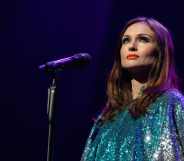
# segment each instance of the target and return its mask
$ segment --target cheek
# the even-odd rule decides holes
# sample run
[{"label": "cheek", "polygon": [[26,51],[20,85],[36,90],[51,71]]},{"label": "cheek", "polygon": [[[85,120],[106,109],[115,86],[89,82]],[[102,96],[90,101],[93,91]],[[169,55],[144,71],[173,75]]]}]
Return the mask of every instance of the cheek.
[{"label": "cheek", "polygon": [[138,52],[140,52],[139,55],[146,58],[152,58],[156,56],[156,51],[157,51],[155,47],[151,46],[149,46],[145,48],[141,48],[143,49]]},{"label": "cheek", "polygon": [[154,56],[148,55],[150,56],[141,57],[139,60],[139,64],[146,65],[150,65],[154,64],[155,60],[156,60]]},{"label": "cheek", "polygon": [[149,50],[144,50],[146,51],[142,52],[142,54],[140,54],[140,61],[144,64],[150,64],[154,63],[154,62],[156,59],[156,50],[154,49],[147,49]]},{"label": "cheek", "polygon": [[121,47],[120,51],[120,55],[121,61],[125,61],[126,55],[125,48],[123,47]]}]

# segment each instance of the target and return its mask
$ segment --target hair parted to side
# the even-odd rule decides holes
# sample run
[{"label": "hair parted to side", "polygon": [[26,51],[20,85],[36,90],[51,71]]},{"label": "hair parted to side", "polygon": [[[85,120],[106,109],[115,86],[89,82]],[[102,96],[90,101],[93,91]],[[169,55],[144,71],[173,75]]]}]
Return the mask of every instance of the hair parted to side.
[{"label": "hair parted to side", "polygon": [[[178,78],[175,70],[174,59],[174,50],[173,41],[170,33],[167,28],[160,23],[156,20],[152,18],[142,17],[138,17],[133,19],[132,19],[126,24],[121,33],[118,46],[115,57],[115,60],[107,82],[107,96],[108,98],[102,119],[104,121],[112,119],[117,113],[125,108],[128,104],[132,103],[129,111],[135,119],[140,116],[145,113],[149,105],[161,94],[165,91],[169,89],[174,88],[178,89]],[[126,70],[122,68],[121,63],[120,54],[121,42],[121,38],[128,27],[135,23],[139,23],[137,22],[142,22],[146,24],[155,34],[157,41],[158,47],[156,55],[156,60],[154,64],[153,64],[149,73],[148,80],[146,88],[142,92],[142,96],[134,100],[133,101],[132,95],[131,78],[130,74]]]}]

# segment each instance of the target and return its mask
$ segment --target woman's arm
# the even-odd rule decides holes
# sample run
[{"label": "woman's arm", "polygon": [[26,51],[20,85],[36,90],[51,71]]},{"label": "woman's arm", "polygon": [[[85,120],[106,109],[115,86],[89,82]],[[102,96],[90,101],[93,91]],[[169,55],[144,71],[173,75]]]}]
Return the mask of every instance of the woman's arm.
[{"label": "woman's arm", "polygon": [[178,139],[180,142],[183,149],[184,151],[184,96],[180,93],[176,95],[177,97],[174,103],[174,121],[176,128],[176,132],[178,135]]}]

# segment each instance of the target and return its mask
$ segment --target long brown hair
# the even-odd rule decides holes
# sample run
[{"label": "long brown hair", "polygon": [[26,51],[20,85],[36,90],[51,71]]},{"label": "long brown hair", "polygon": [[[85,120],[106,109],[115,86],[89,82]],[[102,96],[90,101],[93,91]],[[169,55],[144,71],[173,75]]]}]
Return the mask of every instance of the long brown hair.
[{"label": "long brown hair", "polygon": [[[112,119],[119,111],[124,110],[125,107],[131,103],[131,107],[129,110],[133,117],[137,118],[146,112],[149,105],[160,95],[165,91],[172,88],[178,88],[177,77],[178,79],[175,69],[174,61],[173,57],[174,51],[173,43],[171,35],[167,28],[160,23],[156,20],[152,18],[140,17],[132,19],[126,24],[121,33],[118,46],[115,57],[115,60],[107,82],[107,97],[108,97],[102,120],[106,121]],[[121,40],[122,36],[128,27],[133,24],[138,22],[142,22],[146,24],[155,34],[157,41],[158,47],[156,60],[154,64],[153,64],[149,73],[148,80],[146,88],[142,92],[142,96],[134,100],[133,101],[132,95],[131,78],[130,74],[126,70],[122,68],[121,63],[120,56]]]}]

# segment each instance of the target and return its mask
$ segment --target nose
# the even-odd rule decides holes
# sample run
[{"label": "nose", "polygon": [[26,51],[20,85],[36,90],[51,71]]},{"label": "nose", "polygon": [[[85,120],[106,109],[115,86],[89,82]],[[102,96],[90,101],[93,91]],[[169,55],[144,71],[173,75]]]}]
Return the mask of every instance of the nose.
[{"label": "nose", "polygon": [[130,43],[128,50],[131,51],[136,51],[137,49],[137,44],[136,40],[132,40]]}]

